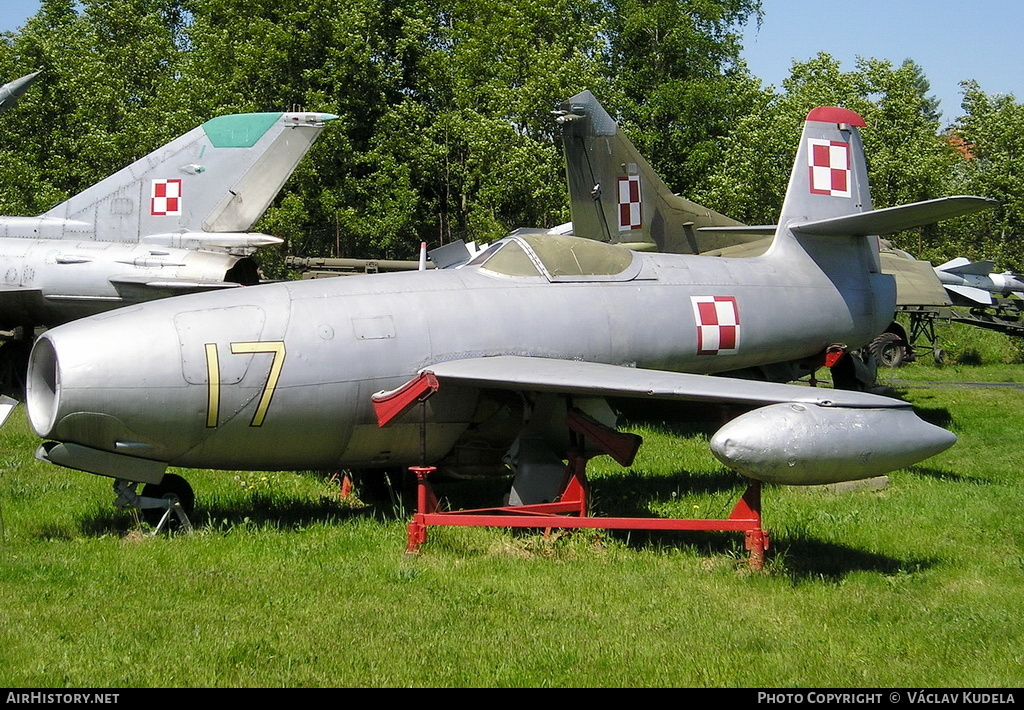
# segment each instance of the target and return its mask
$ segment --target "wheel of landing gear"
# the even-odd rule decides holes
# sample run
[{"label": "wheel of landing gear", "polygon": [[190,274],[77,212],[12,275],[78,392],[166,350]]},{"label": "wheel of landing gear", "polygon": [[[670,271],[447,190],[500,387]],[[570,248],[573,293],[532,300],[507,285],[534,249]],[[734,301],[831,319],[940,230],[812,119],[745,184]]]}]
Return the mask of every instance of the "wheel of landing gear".
[{"label": "wheel of landing gear", "polygon": [[893,368],[902,366],[906,360],[906,348],[901,338],[896,333],[884,332],[874,339],[869,346],[870,351],[879,365]]},{"label": "wheel of landing gear", "polygon": [[940,348],[936,348],[933,352],[933,356],[935,364],[939,366],[944,365],[946,358],[946,352]]},{"label": "wheel of landing gear", "polygon": [[[186,516],[191,517],[194,510],[194,493],[189,483],[183,478],[175,474],[165,474],[160,484],[146,484],[141,491],[141,496],[156,498],[176,498],[180,504]],[[160,521],[166,511],[161,508],[148,508],[141,511],[144,519],[151,525],[155,527]],[[172,513],[167,524],[172,530],[180,527],[180,520]]]}]

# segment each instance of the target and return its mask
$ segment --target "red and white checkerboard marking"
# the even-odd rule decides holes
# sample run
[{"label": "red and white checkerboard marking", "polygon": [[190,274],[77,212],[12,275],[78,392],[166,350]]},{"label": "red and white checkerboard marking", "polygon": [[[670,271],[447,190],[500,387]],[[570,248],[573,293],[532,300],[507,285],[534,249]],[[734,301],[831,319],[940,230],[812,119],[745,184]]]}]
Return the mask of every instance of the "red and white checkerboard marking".
[{"label": "red and white checkerboard marking", "polygon": [[182,179],[154,179],[152,183],[151,200],[151,214],[155,216],[180,216],[182,199]]},{"label": "red and white checkerboard marking", "polygon": [[639,175],[632,175],[618,178],[619,232],[641,229],[642,225],[640,179]]},{"label": "red and white checkerboard marking", "polygon": [[810,191],[812,194],[851,198],[850,147],[848,143],[818,139],[809,139],[809,161]]},{"label": "red and white checkerboard marking", "polygon": [[737,300],[732,296],[690,296],[697,328],[697,354],[704,355],[732,354],[738,352],[740,336],[740,321]]}]

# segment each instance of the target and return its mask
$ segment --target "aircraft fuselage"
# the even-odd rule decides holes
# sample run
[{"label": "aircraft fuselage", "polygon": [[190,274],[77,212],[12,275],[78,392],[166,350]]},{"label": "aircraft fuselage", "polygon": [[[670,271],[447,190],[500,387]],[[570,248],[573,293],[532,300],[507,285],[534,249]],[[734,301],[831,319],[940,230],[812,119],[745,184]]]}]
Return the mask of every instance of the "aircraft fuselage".
[{"label": "aircraft fuselage", "polygon": [[[196,281],[193,291],[233,285],[230,273],[241,261],[249,259],[231,254],[129,243],[0,237],[0,326],[9,328],[25,324],[53,326],[137,302],[189,292],[183,281]],[[242,283],[256,283],[256,269],[254,264],[250,270],[236,269],[253,275],[251,279],[239,278]],[[160,288],[160,280],[177,281],[174,287]]]},{"label": "aircraft fuselage", "polygon": [[[855,292],[840,288],[808,260],[781,274],[770,258],[735,260],[685,255],[635,254],[626,275],[556,283],[537,277],[511,277],[478,267],[275,284],[134,306],[61,327],[43,335],[33,355],[29,400],[33,427],[43,437],[181,466],[239,469],[378,467],[415,458],[420,449],[419,418],[410,414],[386,429],[378,429],[370,398],[373,393],[398,387],[426,368],[441,361],[502,355],[520,355],[700,373],[711,373],[812,356],[838,341],[855,347],[867,341],[891,318],[892,278],[873,273],[874,288]],[[481,393],[471,387],[442,388],[428,403],[428,459],[443,456],[467,427]],[[100,318],[105,339],[93,339]]]}]

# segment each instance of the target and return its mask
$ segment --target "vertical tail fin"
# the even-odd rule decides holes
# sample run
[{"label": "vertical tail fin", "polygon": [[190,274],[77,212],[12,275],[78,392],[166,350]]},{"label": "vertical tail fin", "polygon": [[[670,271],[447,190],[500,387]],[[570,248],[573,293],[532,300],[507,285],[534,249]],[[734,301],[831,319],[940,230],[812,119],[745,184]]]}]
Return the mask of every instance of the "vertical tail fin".
[{"label": "vertical tail fin", "polygon": [[186,233],[217,232],[246,232],[259,219],[328,121],[337,116],[319,113],[262,113],[221,116],[203,124],[45,213],[42,217],[65,221],[65,237],[109,241],[136,242],[143,238],[159,243],[162,238]]},{"label": "vertical tail fin", "polygon": [[880,272],[877,239],[867,240],[850,232],[833,234],[828,237],[801,228],[822,221],[870,212],[872,207],[863,145],[857,128],[865,125],[864,120],[853,111],[834,107],[820,107],[811,111],[806,118],[784,201],[772,250],[792,253],[793,246],[808,253],[821,269],[831,274],[855,274],[857,279],[863,280],[865,272]]},{"label": "vertical tail fin", "polygon": [[878,248],[877,239],[863,239],[897,232],[990,208],[996,205],[995,201],[982,197],[960,196],[942,198],[876,210],[872,209],[864,151],[857,127],[865,125],[863,119],[853,111],[832,107],[819,107],[808,113],[778,225],[774,248],[786,242],[786,236],[794,236],[807,247],[820,238],[850,238],[854,244],[868,244],[867,248],[877,256]]},{"label": "vertical tail fin", "polygon": [[674,194],[618,128],[615,122],[590,91],[584,91],[565,102],[558,113],[562,128],[574,234],[611,243],[628,245],[632,248],[679,253],[699,253],[750,240],[749,234],[699,234],[697,228],[712,226],[740,226],[739,222]]},{"label": "vertical tail fin", "polygon": [[780,228],[792,221],[805,222],[870,211],[872,207],[863,148],[857,127],[863,127],[866,123],[857,113],[846,109],[831,107],[820,107],[811,111],[807,116],[779,222]]},{"label": "vertical tail fin", "polygon": [[881,273],[878,236],[905,230],[992,207],[996,202],[984,198],[963,196],[943,198],[876,210],[872,209],[863,145],[857,128],[866,124],[854,111],[832,107],[818,107],[807,115],[775,237],[766,257],[787,265],[788,272],[795,281],[815,271],[823,272],[845,301],[854,320],[864,325],[862,335],[865,342],[885,328],[895,309],[895,285],[891,275]]}]

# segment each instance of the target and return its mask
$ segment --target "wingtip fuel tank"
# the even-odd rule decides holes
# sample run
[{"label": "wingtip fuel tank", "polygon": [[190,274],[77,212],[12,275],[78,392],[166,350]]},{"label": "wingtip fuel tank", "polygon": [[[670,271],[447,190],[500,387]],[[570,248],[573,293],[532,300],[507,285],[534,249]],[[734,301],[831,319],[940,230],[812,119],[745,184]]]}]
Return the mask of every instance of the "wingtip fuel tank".
[{"label": "wingtip fuel tank", "polygon": [[921,420],[909,406],[896,408],[841,408],[799,403],[779,403],[754,410],[732,420],[716,432],[710,442],[711,451],[722,463],[748,478],[768,483],[791,485],[814,485],[864,479],[906,467],[946,450],[957,441],[952,432]]}]

